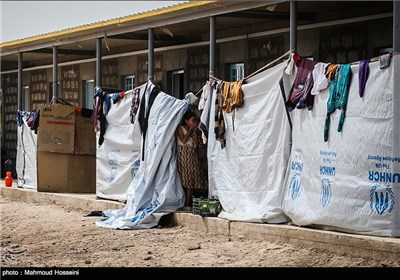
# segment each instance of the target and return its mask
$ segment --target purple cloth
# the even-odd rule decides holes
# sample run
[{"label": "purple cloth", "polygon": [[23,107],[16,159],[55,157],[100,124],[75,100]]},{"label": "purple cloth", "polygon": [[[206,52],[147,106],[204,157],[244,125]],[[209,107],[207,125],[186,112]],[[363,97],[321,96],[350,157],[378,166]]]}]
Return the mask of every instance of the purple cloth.
[{"label": "purple cloth", "polygon": [[313,79],[312,72],[317,62],[304,58],[302,58],[298,61],[297,66],[298,68],[294,83],[289,93],[289,97],[285,104],[289,112],[296,108],[301,109],[307,107],[308,110],[312,110],[314,101],[314,95],[311,95],[311,90],[313,87],[314,82]]},{"label": "purple cloth", "polygon": [[364,92],[366,83],[368,78],[369,72],[369,59],[365,60],[360,61],[359,66],[359,71],[358,75],[359,83],[359,96],[362,97],[363,97]]}]

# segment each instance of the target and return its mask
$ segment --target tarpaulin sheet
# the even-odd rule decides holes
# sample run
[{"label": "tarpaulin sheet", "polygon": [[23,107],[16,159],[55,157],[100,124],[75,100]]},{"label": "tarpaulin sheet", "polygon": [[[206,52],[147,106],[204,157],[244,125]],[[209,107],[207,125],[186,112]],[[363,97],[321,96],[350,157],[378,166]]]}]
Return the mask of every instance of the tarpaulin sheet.
[{"label": "tarpaulin sheet", "polygon": [[37,189],[37,136],[33,130],[27,125],[27,121],[29,113],[25,112],[28,114],[21,114],[22,120],[21,126],[17,127],[18,138],[17,143],[16,170],[18,179],[17,183],[19,187],[27,188],[32,189]]},{"label": "tarpaulin sheet", "polygon": [[[130,120],[130,113],[133,94],[133,89],[126,92],[124,98],[115,104],[111,104],[111,108],[106,116],[107,126],[104,136],[104,141],[101,146],[97,146],[96,159],[96,196],[100,198],[123,201],[127,201],[127,190],[139,167],[140,161],[139,157],[140,153],[140,132],[137,123],[133,126]],[[96,132],[97,144],[101,132]],[[140,88],[142,93],[145,85]]]},{"label": "tarpaulin sheet", "polygon": [[[224,113],[226,128],[226,147],[222,149],[219,141],[216,141],[214,130],[214,116],[210,117],[208,133],[208,150],[209,182],[211,195],[219,197],[223,210],[218,217],[231,220],[255,222],[281,223],[286,221],[282,208],[283,192],[285,173],[290,151],[290,127],[279,82],[286,64],[283,62],[248,79],[242,86],[244,105],[236,109],[235,113]],[[207,103],[203,114],[214,114],[215,108],[215,89],[212,93],[211,109],[207,110]]]},{"label": "tarpaulin sheet", "polygon": [[[160,211],[174,211],[183,205],[184,201],[184,193],[180,180],[177,168],[175,130],[182,118],[187,101],[179,100],[161,91],[156,97],[150,111],[148,121],[148,126],[144,146],[144,160],[141,161],[139,169],[128,189],[128,198],[126,206],[122,209],[116,210],[108,210],[103,213],[104,217],[96,222],[97,226],[110,228],[131,229],[150,228],[156,226],[164,213]],[[144,96],[147,105],[151,91],[155,86],[149,81]]]},{"label": "tarpaulin sheet", "polygon": [[400,236],[400,111],[400,88],[399,83],[400,55],[393,57],[390,67],[386,69],[380,69],[379,62],[370,62],[369,67],[369,75],[363,97],[359,97],[358,64],[351,66],[352,78],[349,91],[346,116],[341,133],[337,131],[341,110],[337,109],[331,116],[328,141],[324,143],[324,127],[327,110],[328,88],[316,96],[313,111],[295,110],[291,113],[293,125],[293,145],[288,168],[289,172],[285,193],[284,210],[296,225],[317,225],[322,228],[362,234],[384,236]]}]

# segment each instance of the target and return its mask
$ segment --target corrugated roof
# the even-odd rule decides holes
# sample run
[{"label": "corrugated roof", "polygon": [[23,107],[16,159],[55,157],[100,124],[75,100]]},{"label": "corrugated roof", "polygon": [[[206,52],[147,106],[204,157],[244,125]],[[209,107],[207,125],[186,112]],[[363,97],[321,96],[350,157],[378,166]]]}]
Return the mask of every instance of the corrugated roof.
[{"label": "corrugated roof", "polygon": [[124,23],[140,19],[149,18],[153,16],[165,14],[194,7],[206,5],[212,3],[219,1],[186,1],[186,2],[160,8],[154,9],[125,16],[96,22],[88,24],[85,24],[74,27],[58,30],[60,31],[55,31],[32,36],[21,39],[13,40],[4,42],[0,44],[0,48],[10,47],[26,43],[30,43],[41,40],[45,39],[49,39],[60,36],[67,35],[83,31],[89,31],[89,30],[101,27],[105,27],[116,24],[118,25]]}]

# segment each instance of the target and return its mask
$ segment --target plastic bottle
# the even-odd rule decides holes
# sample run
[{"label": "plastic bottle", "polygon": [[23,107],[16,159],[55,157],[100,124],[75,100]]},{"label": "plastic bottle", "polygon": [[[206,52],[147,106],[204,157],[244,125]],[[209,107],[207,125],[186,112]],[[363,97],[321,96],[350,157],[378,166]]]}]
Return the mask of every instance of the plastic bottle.
[{"label": "plastic bottle", "polygon": [[5,182],[5,186],[7,187],[11,187],[12,185],[13,180],[12,176],[11,171],[7,171],[6,173]]}]

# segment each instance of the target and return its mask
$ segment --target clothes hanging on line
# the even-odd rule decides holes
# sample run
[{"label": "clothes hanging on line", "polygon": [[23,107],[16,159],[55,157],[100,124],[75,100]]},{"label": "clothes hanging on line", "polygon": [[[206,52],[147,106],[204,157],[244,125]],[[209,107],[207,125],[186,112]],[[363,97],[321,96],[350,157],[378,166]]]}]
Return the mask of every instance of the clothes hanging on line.
[{"label": "clothes hanging on line", "polygon": [[320,62],[315,65],[312,73],[313,77],[314,85],[311,91],[311,95],[316,95],[320,93],[320,91],[326,89],[329,85],[330,81],[326,78],[325,73],[325,69],[328,65],[328,63],[327,63]]},{"label": "clothes hanging on line", "polygon": [[359,66],[358,81],[359,79],[359,96],[362,97],[363,97],[364,92],[366,83],[368,78],[369,72],[369,59],[364,60],[360,61]]},{"label": "clothes hanging on line", "polygon": [[305,58],[301,58],[298,62],[297,67],[298,67],[296,77],[291,89],[289,93],[289,96],[285,104],[289,112],[296,108],[301,109],[307,107],[308,110],[312,110],[314,100],[314,96],[310,94],[314,83],[313,79],[312,72],[317,62]]},{"label": "clothes hanging on line", "polygon": [[328,142],[330,120],[330,116],[336,109],[340,109],[342,111],[339,120],[337,131],[340,132],[342,131],[343,125],[345,119],[348,96],[349,87],[351,80],[351,71],[350,64],[344,64],[340,65],[334,78],[331,83],[329,90],[329,95],[327,105],[327,113],[325,121],[324,132],[324,142]]}]

